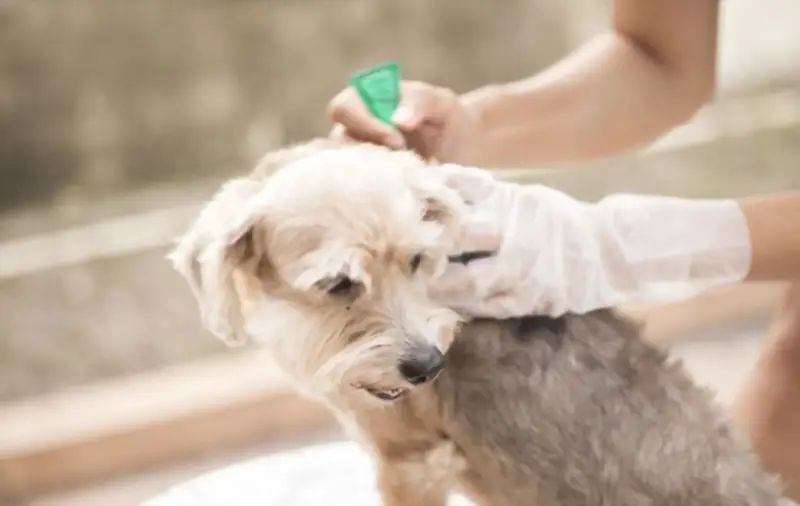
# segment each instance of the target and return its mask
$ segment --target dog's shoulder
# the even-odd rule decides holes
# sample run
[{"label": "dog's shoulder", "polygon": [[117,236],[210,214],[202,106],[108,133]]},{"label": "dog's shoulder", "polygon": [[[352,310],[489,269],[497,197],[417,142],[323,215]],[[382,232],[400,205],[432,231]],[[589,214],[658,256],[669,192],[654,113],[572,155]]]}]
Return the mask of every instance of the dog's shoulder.
[{"label": "dog's shoulder", "polygon": [[[760,487],[765,485],[749,457],[738,448],[721,412],[708,391],[695,385],[680,363],[669,360],[667,354],[641,339],[638,325],[612,310],[556,318],[530,317],[506,320],[477,320],[467,324],[448,352],[448,365],[436,384],[447,431],[463,449],[471,466],[510,485],[507,491],[536,481],[551,500],[556,496],[570,504],[590,504],[598,490],[604,490],[606,477],[619,473],[613,487],[645,488],[652,497],[666,497],[697,479],[695,475],[682,469],[700,470],[712,477],[723,456],[727,471]],[[719,484],[710,480],[701,484],[702,493],[717,496]],[[573,481],[565,479],[565,468],[580,479]]]},{"label": "dog's shoulder", "polygon": [[660,362],[667,357],[640,338],[640,328],[636,323],[613,310],[599,310],[585,314],[568,314],[557,317],[540,316],[536,315],[501,320],[485,319],[476,319],[465,325],[448,353],[449,367],[475,372],[476,368],[486,368],[494,371],[521,368],[520,372],[525,374],[548,368],[560,361],[567,360],[574,365],[594,369],[604,366],[611,368],[610,361],[618,360],[622,354],[625,360],[645,355],[647,360]]}]

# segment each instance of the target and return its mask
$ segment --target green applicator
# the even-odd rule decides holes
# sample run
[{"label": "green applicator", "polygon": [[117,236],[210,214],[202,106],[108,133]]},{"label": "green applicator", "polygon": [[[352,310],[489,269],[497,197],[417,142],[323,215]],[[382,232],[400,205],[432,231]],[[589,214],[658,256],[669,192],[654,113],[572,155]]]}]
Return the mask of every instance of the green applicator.
[{"label": "green applicator", "polygon": [[392,116],[400,102],[400,66],[395,62],[387,62],[353,74],[350,78],[350,83],[360,96],[373,116],[394,127]]}]

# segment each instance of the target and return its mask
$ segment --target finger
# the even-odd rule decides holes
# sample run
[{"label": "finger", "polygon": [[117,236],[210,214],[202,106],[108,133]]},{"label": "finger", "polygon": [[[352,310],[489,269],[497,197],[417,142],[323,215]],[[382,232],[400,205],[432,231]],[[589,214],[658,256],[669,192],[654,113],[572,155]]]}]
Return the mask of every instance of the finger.
[{"label": "finger", "polygon": [[496,296],[472,303],[469,308],[470,312],[479,317],[502,319],[527,316],[531,311],[523,309],[517,300],[507,296]]},{"label": "finger", "polygon": [[[329,139],[342,143],[367,142],[374,142],[370,140],[354,137],[347,130],[343,125],[338,123],[333,126],[328,135]],[[378,142],[378,144],[384,144],[379,142]]]},{"label": "finger", "polygon": [[445,184],[449,187],[457,191],[463,200],[470,204],[474,204],[482,201],[489,197],[495,190],[497,183],[489,171],[481,169],[453,164],[443,164],[436,167],[436,169],[443,173],[445,178]]},{"label": "finger", "polygon": [[369,111],[363,101],[353,89],[347,88],[334,97],[328,105],[328,114],[334,122],[343,125],[347,137],[364,142],[369,142],[384,145],[396,149],[402,149],[406,145],[401,133],[387,124],[374,117]]},{"label": "finger", "polygon": [[425,123],[443,123],[451,113],[458,103],[457,95],[452,91],[446,88],[433,86],[424,83],[414,82],[404,82],[401,92],[401,101],[393,116],[393,121],[398,128],[404,131],[415,130]]},{"label": "finger", "polygon": [[430,161],[438,155],[438,144],[441,131],[441,127],[426,123],[422,123],[416,130],[406,130],[402,131],[406,145],[424,159]]},{"label": "finger", "polygon": [[568,311],[565,305],[542,299],[540,300],[534,297],[533,299],[523,298],[518,294],[499,294],[494,296],[488,297],[480,302],[480,311],[485,316],[496,318],[515,318],[532,315],[537,315],[555,318],[562,316]]},{"label": "finger", "polygon": [[329,133],[328,137],[333,140],[343,142],[349,142],[355,140],[352,136],[350,136],[346,128],[342,124],[336,123],[334,125]]},{"label": "finger", "polygon": [[[459,253],[482,252],[489,252],[493,253],[499,251],[502,243],[502,227],[492,219],[477,211],[468,213],[463,219],[462,224],[461,236],[458,245]],[[480,260],[475,259],[476,262]]]},{"label": "finger", "polygon": [[431,287],[431,292],[437,299],[447,303],[453,303],[474,298],[474,292],[475,286],[473,278],[464,266],[460,264],[449,264],[442,275],[435,280]]}]

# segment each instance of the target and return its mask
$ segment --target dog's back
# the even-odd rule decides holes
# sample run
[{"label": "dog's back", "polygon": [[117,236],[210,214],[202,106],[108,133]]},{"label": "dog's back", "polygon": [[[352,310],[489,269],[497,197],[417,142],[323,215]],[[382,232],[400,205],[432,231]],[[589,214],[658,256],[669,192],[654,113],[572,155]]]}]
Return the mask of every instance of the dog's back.
[{"label": "dog's back", "polygon": [[670,364],[666,355],[640,340],[636,327],[608,310],[556,319],[534,317],[501,321],[479,320],[468,324],[449,350],[447,368],[434,384],[441,403],[444,429],[465,455],[469,469],[464,481],[475,495],[486,498],[494,506],[589,506],[593,505],[634,506],[765,506],[778,504],[779,490],[773,478],[764,472],[738,435],[734,433],[710,393],[694,385],[680,364]]}]

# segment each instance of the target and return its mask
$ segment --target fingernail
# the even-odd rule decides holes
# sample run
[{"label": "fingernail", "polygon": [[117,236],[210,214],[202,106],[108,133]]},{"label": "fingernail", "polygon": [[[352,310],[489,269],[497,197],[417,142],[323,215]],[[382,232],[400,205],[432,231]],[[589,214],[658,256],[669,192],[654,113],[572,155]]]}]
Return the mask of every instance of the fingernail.
[{"label": "fingernail", "polygon": [[412,121],[414,116],[414,112],[409,106],[402,105],[397,108],[392,117],[393,122],[396,124],[400,124],[404,126],[408,126]]}]

